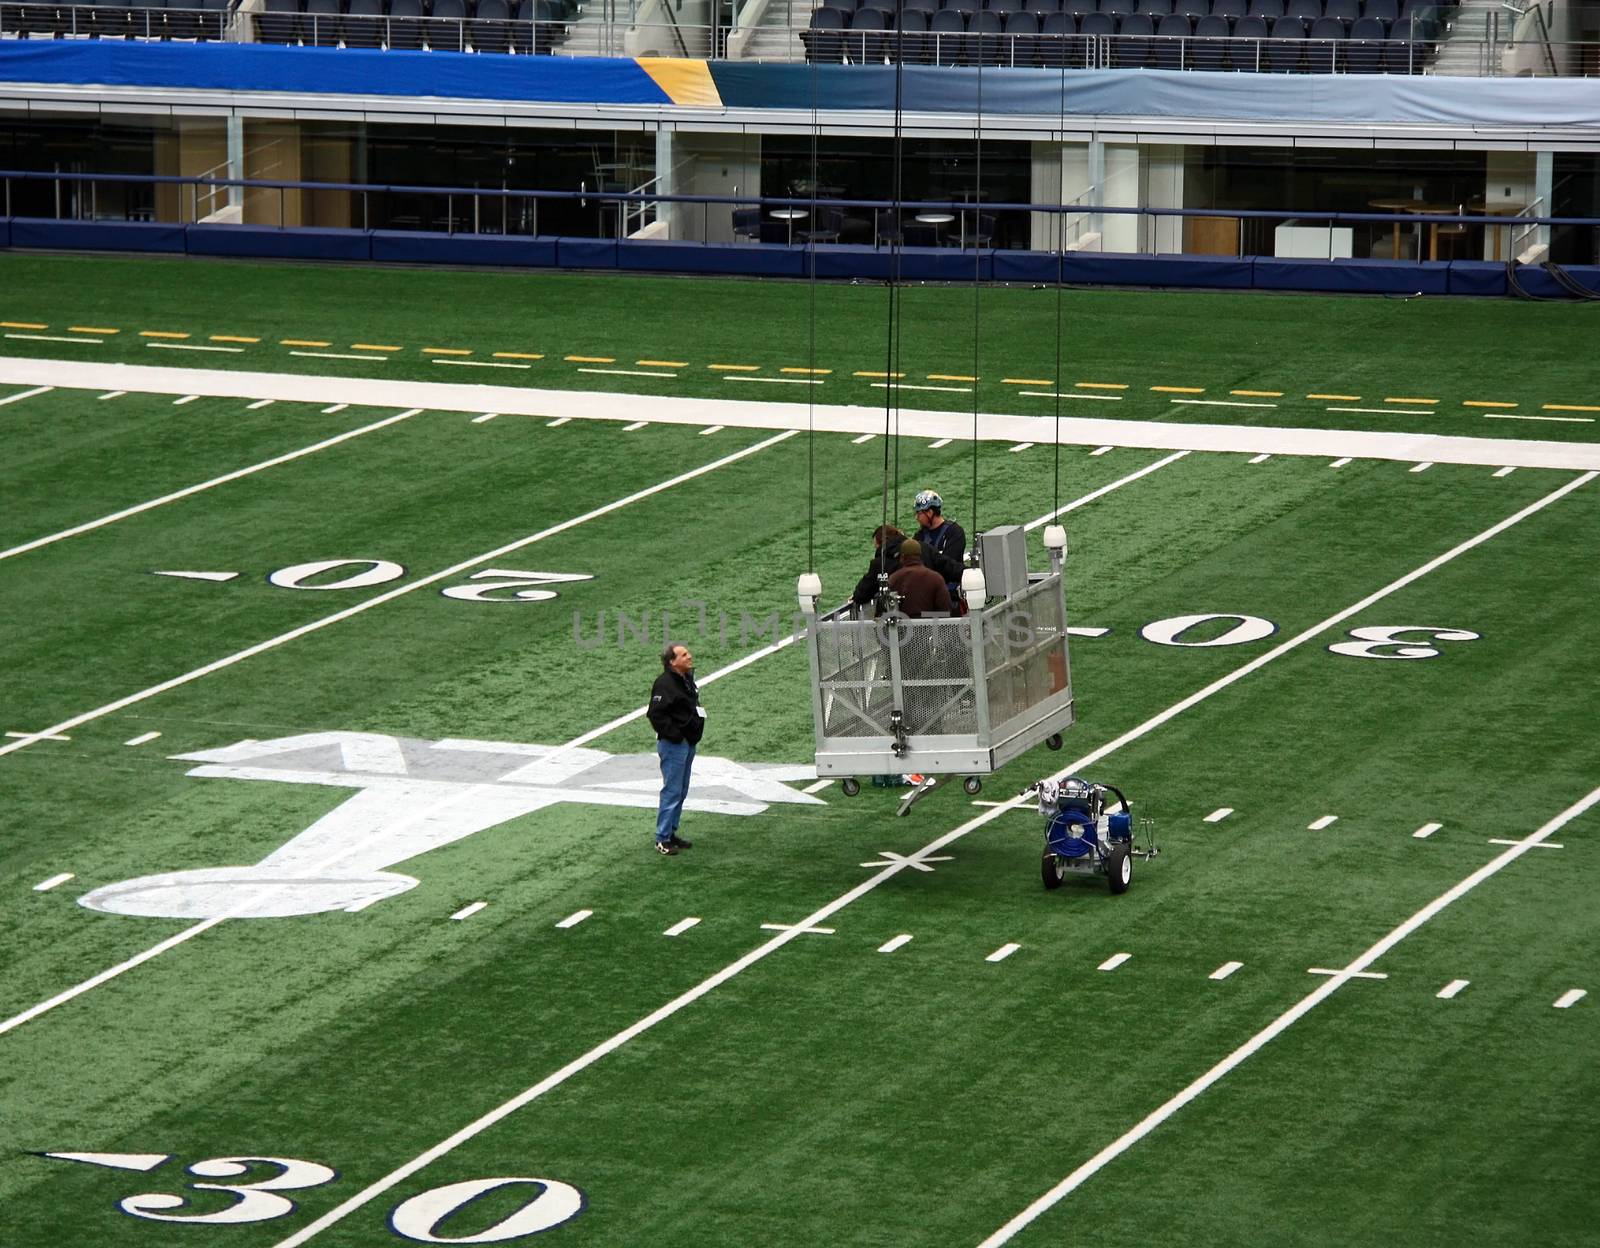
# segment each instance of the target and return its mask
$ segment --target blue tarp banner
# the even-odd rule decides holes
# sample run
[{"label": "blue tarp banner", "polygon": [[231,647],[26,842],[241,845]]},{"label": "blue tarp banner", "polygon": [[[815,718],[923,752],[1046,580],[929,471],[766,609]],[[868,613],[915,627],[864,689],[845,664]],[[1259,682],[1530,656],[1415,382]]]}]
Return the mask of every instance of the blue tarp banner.
[{"label": "blue tarp banner", "polygon": [[522,57],[360,49],[304,48],[256,44],[195,44],[114,41],[10,40],[0,42],[0,82],[134,86],[329,95],[431,97],[564,103],[669,104],[670,98],[634,60],[627,58]]}]

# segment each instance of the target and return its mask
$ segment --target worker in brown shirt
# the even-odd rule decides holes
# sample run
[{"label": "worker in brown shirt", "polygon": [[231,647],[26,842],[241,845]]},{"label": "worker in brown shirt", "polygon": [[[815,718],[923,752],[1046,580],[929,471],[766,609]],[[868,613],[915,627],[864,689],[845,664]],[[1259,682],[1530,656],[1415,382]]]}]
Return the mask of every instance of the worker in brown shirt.
[{"label": "worker in brown shirt", "polygon": [[921,545],[913,539],[905,539],[899,548],[900,568],[889,577],[889,589],[899,596],[901,614],[913,619],[928,616],[951,615],[952,602],[943,577],[933,570],[923,565]]}]

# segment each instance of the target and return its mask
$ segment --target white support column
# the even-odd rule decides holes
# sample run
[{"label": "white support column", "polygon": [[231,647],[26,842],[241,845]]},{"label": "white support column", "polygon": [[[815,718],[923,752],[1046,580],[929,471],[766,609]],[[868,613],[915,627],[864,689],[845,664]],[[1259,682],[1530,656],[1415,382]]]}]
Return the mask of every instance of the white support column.
[{"label": "white support column", "polygon": [[[1144,165],[1142,181],[1144,185],[1143,203],[1154,208],[1184,208],[1184,148],[1178,145],[1147,145],[1140,150]],[[1183,250],[1184,218],[1168,216],[1146,218],[1141,238],[1153,254],[1180,254]]]},{"label": "white support column", "polygon": [[[1535,199],[1539,206],[1537,215],[1544,216],[1554,215],[1554,206],[1552,201],[1554,153],[1549,150],[1536,152],[1534,189]],[[1545,250],[1546,258],[1551,238],[1550,226],[1540,226],[1536,237]]]},{"label": "white support column", "polygon": [[[229,112],[226,121],[227,175],[230,179],[238,179],[244,177],[244,131],[242,118],[237,112]],[[228,191],[228,203],[231,208],[241,208],[243,201],[243,188],[238,186],[229,186]]]},{"label": "white support column", "polygon": [[[676,194],[675,173],[676,156],[675,151],[675,132],[663,126],[657,129],[655,159],[656,181],[656,192],[665,195]],[[668,239],[679,239],[684,237],[684,209],[691,209],[695,206],[675,203],[658,204],[656,219],[664,229],[664,237]]]},{"label": "white support column", "polygon": [[[1491,151],[1486,154],[1486,179],[1483,198],[1487,212],[1522,210],[1537,198],[1537,158],[1535,153],[1519,151]],[[1515,224],[1485,227],[1481,259],[1492,261],[1509,259],[1508,250],[1518,228]]]}]

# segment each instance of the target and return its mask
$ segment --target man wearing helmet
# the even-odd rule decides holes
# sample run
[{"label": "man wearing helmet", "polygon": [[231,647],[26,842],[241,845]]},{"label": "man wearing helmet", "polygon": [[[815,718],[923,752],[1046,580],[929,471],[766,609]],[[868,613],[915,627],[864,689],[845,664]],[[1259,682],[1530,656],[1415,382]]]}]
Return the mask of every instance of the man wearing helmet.
[{"label": "man wearing helmet", "polygon": [[944,578],[953,600],[959,595],[966,541],[964,531],[960,525],[942,516],[942,499],[936,491],[925,489],[916,494],[914,506],[919,527],[914,539],[921,546],[923,564],[937,572]]}]

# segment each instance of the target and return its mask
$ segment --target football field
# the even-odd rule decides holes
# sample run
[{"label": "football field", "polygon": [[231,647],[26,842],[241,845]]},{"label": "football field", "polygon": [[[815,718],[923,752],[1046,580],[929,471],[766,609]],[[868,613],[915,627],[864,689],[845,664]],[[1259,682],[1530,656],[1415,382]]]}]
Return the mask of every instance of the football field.
[{"label": "football field", "polygon": [[[118,319],[96,283],[8,288],[0,373],[4,686],[0,704],[0,1244],[22,1248],[538,1243],[609,1246],[1593,1244],[1600,1135],[1597,1011],[1600,645],[1600,454],[1583,370],[1518,370],[1588,332],[1545,307],[1462,312],[1496,348],[1463,361],[1329,344],[1317,370],[1278,360],[1267,378],[1181,356],[1163,331],[1061,377],[1020,353],[986,392],[987,363],[907,365],[918,390],[890,440],[869,361],[850,341],[729,339],[756,287],[708,283],[692,343],[619,349],[491,340],[492,320],[401,343],[390,305],[317,304],[345,335],[297,338],[278,307],[184,301],[245,266],[131,270],[103,261],[117,297],[144,303]],[[1038,747],[967,794],[951,785],[896,819],[900,791],[815,780],[809,662],[793,631],[796,576],[814,566],[831,602],[849,594],[882,516],[886,461],[899,523],[928,485],[969,530],[1004,524],[1066,524],[1076,722],[1059,753]],[[1042,822],[1021,789],[1067,773],[1116,784],[1153,823],[1161,851],[1118,897],[1099,878],[1041,887]],[[654,854],[655,740],[641,713],[666,635],[692,647],[708,719],[679,856]],[[1240,317],[1360,320],[1399,315],[1386,301],[1236,300]],[[1194,297],[1144,292],[1139,317],[1188,323]],[[385,273],[388,291],[425,307],[441,276]],[[1021,391],[1080,394],[1062,426]],[[190,355],[150,342],[242,348]]]}]

